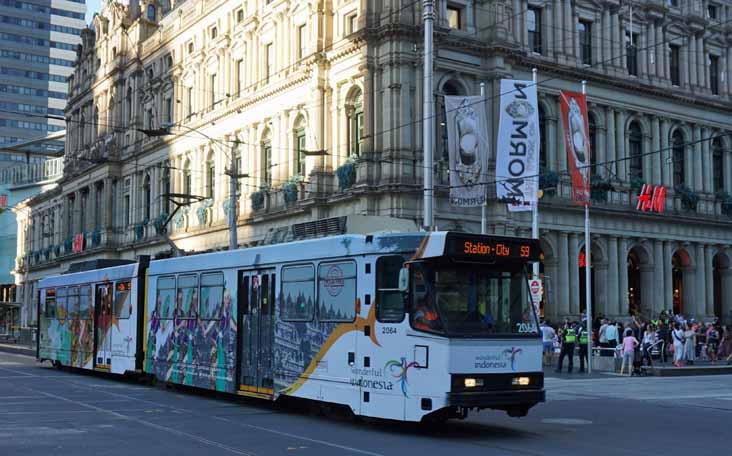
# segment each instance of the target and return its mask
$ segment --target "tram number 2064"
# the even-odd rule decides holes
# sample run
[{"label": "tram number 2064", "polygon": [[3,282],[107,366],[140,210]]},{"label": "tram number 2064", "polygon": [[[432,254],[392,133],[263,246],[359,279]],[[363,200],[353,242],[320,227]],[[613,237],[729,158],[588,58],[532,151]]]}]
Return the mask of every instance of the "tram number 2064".
[{"label": "tram number 2064", "polygon": [[516,323],[518,333],[533,333],[537,331],[536,325],[533,323],[519,322],[521,323]]},{"label": "tram number 2064", "polygon": [[382,327],[382,334],[395,334],[397,333],[397,329],[394,327],[390,327],[386,326],[388,327]]}]

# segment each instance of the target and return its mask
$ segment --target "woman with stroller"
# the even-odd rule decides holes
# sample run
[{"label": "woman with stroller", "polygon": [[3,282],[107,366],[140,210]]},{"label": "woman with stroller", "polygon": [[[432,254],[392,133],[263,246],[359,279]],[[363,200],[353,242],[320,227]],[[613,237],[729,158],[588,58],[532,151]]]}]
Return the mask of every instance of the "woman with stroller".
[{"label": "woman with stroller", "polygon": [[641,363],[647,362],[647,366],[651,367],[652,363],[651,350],[656,345],[657,341],[657,336],[654,328],[651,324],[647,324],[643,335],[642,344],[642,356]]}]

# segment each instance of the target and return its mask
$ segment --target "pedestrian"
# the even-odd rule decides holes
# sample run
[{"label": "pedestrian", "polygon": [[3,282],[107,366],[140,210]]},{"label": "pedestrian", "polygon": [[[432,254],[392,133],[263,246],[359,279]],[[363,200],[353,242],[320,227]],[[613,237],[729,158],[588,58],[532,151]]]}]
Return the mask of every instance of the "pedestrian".
[{"label": "pedestrian", "polygon": [[673,343],[674,357],[674,366],[679,367],[683,367],[684,353],[684,347],[685,341],[684,332],[681,327],[680,323],[676,322],[674,325],[674,329],[672,332]]},{"label": "pedestrian", "polygon": [[[601,323],[598,332],[599,344],[601,348],[607,348],[607,339],[606,335],[607,325],[607,320],[603,319],[602,318]],[[604,355],[604,349],[603,351],[603,357]]]},{"label": "pedestrian", "polygon": [[589,332],[586,328],[586,324],[584,325],[580,324],[578,327],[579,351],[579,356],[580,366],[579,373],[585,373],[585,364],[588,363],[588,352]]},{"label": "pedestrian", "polygon": [[552,361],[554,350],[554,341],[556,337],[556,333],[548,321],[542,321],[540,328],[542,333],[543,349],[543,366],[552,365]]},{"label": "pedestrian", "polygon": [[657,332],[657,341],[660,345],[661,349],[661,360],[664,365],[667,361],[667,349],[669,345],[670,338],[670,334],[668,325],[667,321],[661,320],[658,327]]},{"label": "pedestrian", "polygon": [[685,354],[684,359],[688,365],[693,365],[696,358],[696,333],[693,326],[687,324],[684,329],[684,336],[685,340],[684,349]]},{"label": "pedestrian", "polygon": [[569,357],[568,366],[568,373],[572,374],[573,366],[573,361],[576,339],[576,330],[573,324],[568,323],[562,334],[561,341],[561,351],[556,372],[561,374],[564,359],[567,355]]},{"label": "pedestrian", "polygon": [[620,375],[622,376],[626,365],[628,366],[628,376],[632,375],[633,368],[633,364],[635,357],[635,350],[639,343],[637,339],[633,335],[631,330],[623,339],[623,358]]},{"label": "pedestrian", "polygon": [[642,341],[642,361],[646,361],[648,367],[652,366],[652,361],[651,352],[652,348],[656,345],[657,341],[657,336],[652,325],[648,324],[645,330]]},{"label": "pedestrian", "polygon": [[[610,348],[614,351],[618,345],[619,338],[618,335],[618,330],[616,325],[614,321],[610,321],[606,328],[605,335],[607,342],[607,347]],[[610,356],[614,356],[614,352],[607,350]]]},{"label": "pedestrian", "polygon": [[722,337],[719,346],[717,355],[718,359],[727,359],[732,353],[732,332],[728,326],[724,326],[722,333]]},{"label": "pedestrian", "polygon": [[719,342],[719,333],[718,329],[716,325],[709,323],[706,333],[707,355],[712,363],[716,363],[717,359],[717,350]]}]

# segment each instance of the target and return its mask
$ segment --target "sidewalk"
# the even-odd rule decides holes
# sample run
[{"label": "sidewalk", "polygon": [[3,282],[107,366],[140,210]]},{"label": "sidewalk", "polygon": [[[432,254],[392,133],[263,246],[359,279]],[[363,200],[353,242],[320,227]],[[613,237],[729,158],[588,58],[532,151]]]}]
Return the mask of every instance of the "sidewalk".
[{"label": "sidewalk", "polygon": [[[674,377],[679,376],[725,375],[732,375],[732,365],[728,365],[722,361],[718,361],[714,364],[710,361],[705,360],[703,361],[697,360],[694,365],[679,367],[675,367],[670,361],[666,363],[655,362],[651,367],[643,366],[644,376]],[[546,377],[552,377],[564,379],[581,379],[604,378],[619,376],[619,372],[603,371],[595,369],[588,376],[587,372],[579,373],[579,359],[575,356],[574,363],[574,368],[571,374],[567,373],[567,367],[566,360],[561,373],[555,373],[557,363],[556,358],[551,366],[543,366],[543,371]]]},{"label": "sidewalk", "polygon": [[36,351],[35,346],[30,346],[18,344],[0,343],[0,352],[3,352],[19,354],[35,357],[36,355]]}]

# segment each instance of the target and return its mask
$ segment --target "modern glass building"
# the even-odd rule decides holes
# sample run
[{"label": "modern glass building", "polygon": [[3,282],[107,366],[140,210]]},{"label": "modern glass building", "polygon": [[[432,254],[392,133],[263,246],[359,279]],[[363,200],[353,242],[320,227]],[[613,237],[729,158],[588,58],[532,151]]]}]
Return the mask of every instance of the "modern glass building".
[{"label": "modern glass building", "polygon": [[44,137],[49,133],[65,129],[63,110],[66,103],[67,87],[66,78],[72,73],[81,31],[85,26],[85,0],[0,0],[0,147],[20,141]]}]

